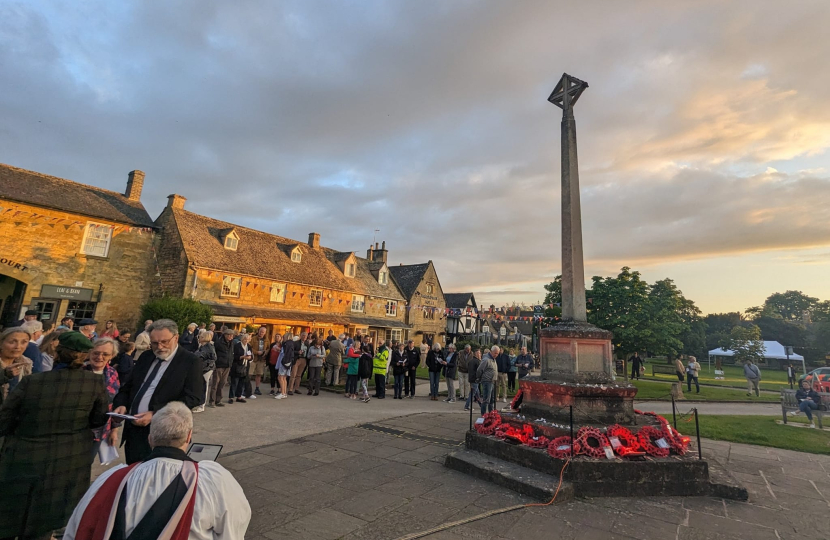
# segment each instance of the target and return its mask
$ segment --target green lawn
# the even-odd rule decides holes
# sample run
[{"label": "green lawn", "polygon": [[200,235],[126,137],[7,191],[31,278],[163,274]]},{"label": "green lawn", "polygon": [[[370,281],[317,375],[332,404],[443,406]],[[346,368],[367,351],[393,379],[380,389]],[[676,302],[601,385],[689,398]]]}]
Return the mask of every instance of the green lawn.
[{"label": "green lawn", "polygon": [[[701,415],[699,419],[701,436],[705,438],[733,442],[759,445],[819,454],[830,454],[830,433],[816,429],[808,429],[793,427],[776,423],[777,417],[753,416]],[[678,428],[681,433],[694,437],[695,430],[693,421],[690,423],[678,424]],[[804,418],[797,417],[790,420],[803,422]]]},{"label": "green lawn", "polygon": [[[709,365],[704,361],[698,360],[702,368],[699,377],[699,383],[712,385],[737,387],[742,389],[746,387],[746,379],[743,374],[743,367],[733,366],[723,366],[724,378],[716,380],[714,372],[715,367],[713,362],[711,371],[707,371]],[[778,391],[782,388],[789,388],[785,371],[771,370],[762,368],[762,380],[759,387],[764,390]],[[652,380],[650,364],[667,365],[664,359],[657,358],[646,360],[645,375]],[[653,380],[677,381],[676,375],[656,373]]]},{"label": "green lawn", "polygon": [[[766,394],[762,393],[760,397],[748,397],[745,390],[741,390],[725,388],[701,387],[700,394],[695,393],[694,386],[692,392],[688,392],[684,383],[683,388],[684,396],[688,399],[700,400],[758,402],[780,402],[780,396],[775,394]],[[670,401],[670,385],[660,382],[639,380],[632,383],[638,388],[638,393],[636,399],[659,399]]]}]

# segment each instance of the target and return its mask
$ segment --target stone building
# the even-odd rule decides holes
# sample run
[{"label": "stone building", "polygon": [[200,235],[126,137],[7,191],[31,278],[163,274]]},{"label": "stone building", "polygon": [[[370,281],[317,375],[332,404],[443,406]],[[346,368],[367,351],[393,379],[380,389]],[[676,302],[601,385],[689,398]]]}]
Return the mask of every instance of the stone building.
[{"label": "stone building", "polygon": [[9,326],[28,309],[37,309],[41,321],[55,323],[65,316],[76,318],[93,317],[102,322],[113,318],[121,328],[134,328],[139,314],[137,308],[149,298],[155,268],[153,252],[154,224],[140,200],[145,174],[140,171],[130,171],[123,194],[7,165],[0,164],[0,235],[4,240],[0,255],[0,325]]},{"label": "stone building", "polygon": [[406,323],[411,326],[410,335],[417,345],[424,341],[430,345],[436,342],[445,344],[446,338],[446,322],[445,318],[446,308],[445,297],[432,261],[426,263],[410,265],[391,266],[389,269],[393,278],[398,285],[407,302]]},{"label": "stone building", "polygon": [[184,209],[185,197],[170,195],[167,206],[155,222],[160,231],[157,248],[161,271],[161,284],[167,294],[193,298],[213,308],[215,322],[238,328],[249,325],[265,325],[270,332],[315,331],[325,337],[331,329],[336,335],[343,331],[353,334],[358,331],[375,338],[404,339],[408,325],[405,321],[405,298],[389,275],[385,249],[370,250],[369,258],[358,257],[354,252],[341,252],[320,246],[320,234],[310,233],[307,241],[293,240],[195,214]]}]

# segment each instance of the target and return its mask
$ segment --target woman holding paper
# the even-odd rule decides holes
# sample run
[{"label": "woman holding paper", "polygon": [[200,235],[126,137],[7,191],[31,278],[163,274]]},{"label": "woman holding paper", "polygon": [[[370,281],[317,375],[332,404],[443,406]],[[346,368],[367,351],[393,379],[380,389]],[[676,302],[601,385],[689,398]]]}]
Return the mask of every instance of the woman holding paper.
[{"label": "woman holding paper", "polygon": [[[116,369],[110,366],[110,361],[118,354],[119,348],[118,344],[113,338],[103,337],[97,340],[89,354],[89,360],[84,369],[103,376],[109,401],[108,411],[112,411],[112,401],[120,387],[119,377]],[[112,461],[106,456],[112,456],[113,452],[105,447],[106,451],[101,452],[102,441],[106,441],[106,445],[113,448],[117,447],[118,435],[112,424],[111,417],[104,426],[93,430],[94,441],[93,456],[98,455],[102,464]]]},{"label": "woman holding paper", "polygon": [[[61,334],[52,371],[33,374],[23,378],[9,394],[0,411],[0,438],[5,435],[0,460],[0,538],[13,537],[21,532],[23,516],[29,515],[25,526],[25,537],[43,535],[65,525],[74,507],[85,493],[90,481],[93,441],[90,431],[106,424],[109,402],[102,377],[82,368],[93,346],[91,341],[80,332],[71,331]],[[26,507],[31,488],[31,503],[27,511]]]}]

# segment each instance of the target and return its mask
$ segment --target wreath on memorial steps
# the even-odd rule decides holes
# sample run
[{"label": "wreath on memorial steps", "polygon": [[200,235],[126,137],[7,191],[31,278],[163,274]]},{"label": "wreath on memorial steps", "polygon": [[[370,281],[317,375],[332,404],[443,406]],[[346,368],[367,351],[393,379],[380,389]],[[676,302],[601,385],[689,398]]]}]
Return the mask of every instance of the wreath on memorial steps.
[{"label": "wreath on memorial steps", "polygon": [[484,420],[481,424],[478,423],[474,426],[477,432],[483,435],[491,435],[495,432],[497,427],[501,424],[501,415],[496,411],[491,411],[483,416]]},{"label": "wreath on memorial steps", "polygon": [[677,430],[673,428],[667,420],[661,416],[657,416],[658,420],[660,420],[662,427],[661,431],[672,450],[679,455],[685,455],[688,448],[689,438],[681,435]]},{"label": "wreath on memorial steps", "polygon": [[579,429],[574,442],[574,450],[577,455],[586,455],[595,458],[600,458],[605,456],[604,446],[609,446],[608,438],[597,428],[585,426]]},{"label": "wreath on memorial steps", "polygon": [[571,449],[572,445],[571,436],[561,436],[550,441],[547,448],[547,453],[552,457],[556,459],[565,459],[571,457],[572,453]]},{"label": "wreath on memorial steps", "polygon": [[665,439],[665,435],[662,429],[651,426],[644,426],[639,431],[637,435],[640,446],[648,454],[655,457],[668,457],[671,448],[661,448],[654,443],[660,439]]},{"label": "wreath on memorial steps", "polygon": [[621,446],[617,448],[613,449],[619,456],[624,457],[632,453],[637,453],[641,448],[637,437],[627,428],[621,425],[615,424],[607,428],[606,431],[608,438],[615,437],[619,440]]},{"label": "wreath on memorial steps", "polygon": [[[673,428],[665,418],[652,412],[642,412],[635,409],[635,413],[653,417],[660,423],[660,428],[653,426],[643,426],[636,434],[626,427],[616,424],[604,429],[587,426],[580,428],[574,441],[568,436],[557,437],[551,440],[543,436],[536,436],[532,425],[524,424],[520,429],[502,422],[502,417],[496,410],[484,415],[482,423],[475,424],[475,430],[482,435],[492,435],[502,440],[509,439],[532,448],[540,449],[545,448],[550,456],[557,459],[565,459],[571,457],[573,448],[573,455],[582,455],[594,458],[605,458],[604,446],[610,446],[609,437],[617,437],[622,445],[613,451],[622,458],[643,451],[654,457],[668,457],[672,451],[679,455],[686,455],[690,439]],[[668,443],[669,448],[660,448],[655,442],[662,438]]]},{"label": "wreath on memorial steps", "polygon": [[547,437],[539,435],[541,436],[530,438],[525,444],[532,448],[548,448],[550,441]]}]

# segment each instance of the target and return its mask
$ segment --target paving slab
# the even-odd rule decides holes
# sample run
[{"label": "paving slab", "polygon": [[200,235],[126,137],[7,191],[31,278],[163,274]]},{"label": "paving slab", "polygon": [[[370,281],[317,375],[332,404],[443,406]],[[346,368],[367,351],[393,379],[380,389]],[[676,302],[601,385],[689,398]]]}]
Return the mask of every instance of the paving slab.
[{"label": "paving slab", "polygon": [[[469,418],[455,412],[432,411],[378,420],[383,425],[396,430],[394,435],[359,427],[355,419],[338,430],[304,434],[298,438],[269,442],[265,436],[258,446],[222,456],[220,460],[238,479],[251,503],[253,516],[247,538],[265,540],[300,538],[360,540],[393,540],[408,534],[507,507],[537,502],[513,492],[444,468],[441,462],[445,455],[462,447],[426,441],[429,436],[463,442]],[[498,514],[432,534],[428,538],[523,540],[530,538],[582,539],[699,540],[751,539],[756,540],[814,537],[815,525],[829,520],[830,461],[820,456],[714,441],[703,441],[707,457],[715,458],[749,490],[750,500],[744,503],[711,497],[609,498],[582,499],[555,506],[531,506],[504,514]]]}]

